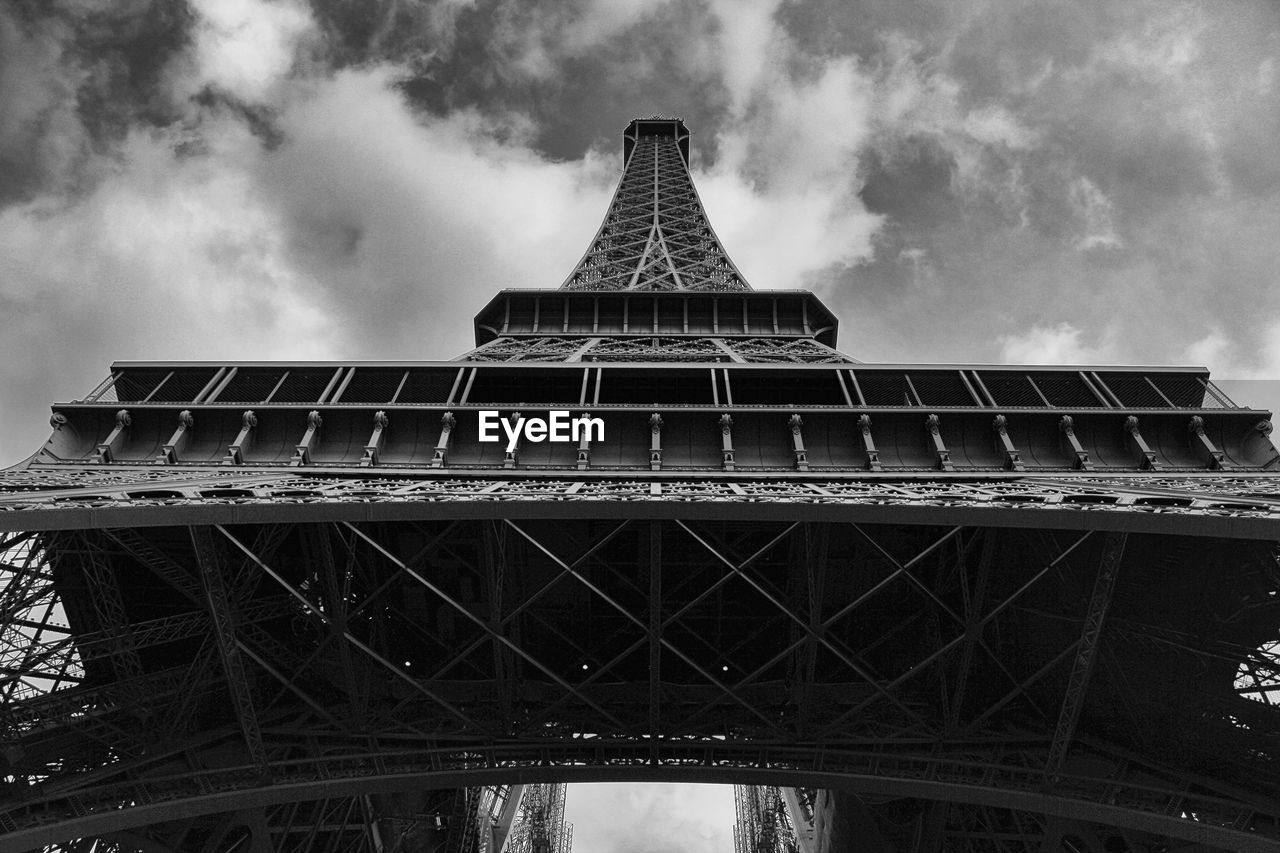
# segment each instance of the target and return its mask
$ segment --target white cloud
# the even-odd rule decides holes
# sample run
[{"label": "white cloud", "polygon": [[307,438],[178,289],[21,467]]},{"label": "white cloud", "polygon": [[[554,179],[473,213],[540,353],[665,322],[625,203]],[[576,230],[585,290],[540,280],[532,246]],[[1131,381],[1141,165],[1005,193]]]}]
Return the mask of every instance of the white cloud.
[{"label": "white cloud", "polygon": [[732,786],[692,784],[570,784],[566,796],[566,819],[574,824],[574,849],[601,853],[732,853],[734,810]]},{"label": "white cloud", "polygon": [[1205,335],[1189,344],[1182,353],[1184,362],[1209,367],[1215,376],[1227,376],[1238,379],[1257,380],[1280,380],[1280,319],[1275,319],[1264,324],[1253,346],[1244,346],[1242,341],[1224,332],[1220,327],[1214,326]]},{"label": "white cloud", "polygon": [[268,152],[231,110],[188,103],[185,121],[165,131],[134,130],[113,154],[96,162],[106,175],[84,196],[53,195],[0,212],[0,316],[6,351],[24,354],[0,367],[7,405],[0,407],[0,459],[6,464],[35,449],[48,432],[39,413],[53,397],[67,400],[92,388],[114,358],[451,358],[472,345],[468,317],[502,287],[556,287],[571,269],[601,219],[616,173],[616,157],[592,153],[577,162],[552,163],[527,147],[527,121],[517,114],[489,120],[467,111],[434,121],[414,113],[396,87],[397,69],[378,66],[307,78],[291,73],[291,45],[311,31],[289,12],[258,4],[219,11],[227,40],[269,44],[272,61],[224,66],[204,60],[183,65],[178,76],[193,91],[214,82],[245,98],[260,99],[277,114],[284,141]]},{"label": "white cloud", "polygon": [[593,154],[576,162],[552,163],[532,151],[509,133],[476,113],[459,112],[446,119],[426,119],[412,113],[393,87],[394,69],[348,70],[314,83],[279,115],[286,142],[256,164],[256,173],[285,216],[297,263],[332,310],[345,318],[353,345],[363,356],[449,358],[470,346],[469,328],[463,321],[502,287],[557,287],[570,271],[602,218],[615,175],[615,158]]},{"label": "white cloud", "polygon": [[212,85],[244,102],[256,103],[268,100],[273,91],[287,76],[294,63],[298,47],[304,38],[314,34],[314,23],[305,5],[298,0],[193,0],[194,11],[200,17],[196,28],[193,58],[196,68],[194,76],[189,82],[199,85]]},{"label": "white cloud", "polygon": [[1096,249],[1118,249],[1123,247],[1123,242],[1116,233],[1113,217],[1113,203],[1088,177],[1078,176],[1069,186],[1068,197],[1079,223],[1080,233],[1074,244],[1079,249],[1085,251]]},{"label": "white cloud", "polygon": [[1124,68],[1131,72],[1135,71],[1156,80],[1179,77],[1190,72],[1193,65],[1202,57],[1201,40],[1207,23],[1193,6],[1168,9],[1169,13],[1150,19],[1137,31],[1123,32],[1099,45],[1094,51],[1093,62]]},{"label": "white cloud", "polygon": [[1000,352],[999,359],[1001,363],[1026,364],[1083,364],[1113,361],[1111,346],[1090,346],[1083,341],[1083,331],[1067,322],[1061,322],[1055,325],[1036,325],[1023,334],[1003,335],[999,337]]},{"label": "white cloud", "polygon": [[752,99],[766,82],[782,73],[783,63],[790,46],[788,38],[774,19],[781,0],[711,0],[711,10],[720,28],[719,49],[716,55],[721,71],[720,81],[728,92],[730,113],[739,121],[744,117]]},{"label": "white cloud", "polygon": [[929,140],[951,158],[952,189],[965,196],[990,195],[1010,210],[1023,207],[1028,189],[1023,185],[1020,156],[1038,146],[1041,134],[1024,124],[1011,110],[997,103],[970,104],[962,82],[942,70],[924,51],[923,45],[900,33],[890,32],[882,36],[883,52],[875,79],[873,112],[874,146],[882,157],[891,163],[904,152],[914,157],[919,139]]},{"label": "white cloud", "polygon": [[811,275],[835,265],[851,265],[868,257],[883,217],[869,213],[859,198],[858,157],[869,136],[872,107],[872,81],[852,56],[817,60],[806,55],[775,19],[779,4],[773,0],[759,0],[749,4],[718,2],[711,6],[720,28],[717,58],[721,82],[727,88],[731,117],[716,138],[720,156],[712,169],[694,176],[712,223],[746,278],[759,288],[804,287]]},{"label": "white cloud", "polygon": [[1280,318],[1265,324],[1257,346],[1246,347],[1219,328],[1214,328],[1188,346],[1184,354],[1186,363],[1206,366],[1210,369],[1213,382],[1238,405],[1280,413]]},{"label": "white cloud", "polygon": [[1270,93],[1274,84],[1276,76],[1276,66],[1273,58],[1267,57],[1258,64],[1257,71],[1257,85],[1258,93],[1264,97]]},{"label": "white cloud", "polygon": [[1216,367],[1225,363],[1230,346],[1230,342],[1220,328],[1213,328],[1203,337],[1188,345],[1184,352],[1184,360],[1189,364]]}]

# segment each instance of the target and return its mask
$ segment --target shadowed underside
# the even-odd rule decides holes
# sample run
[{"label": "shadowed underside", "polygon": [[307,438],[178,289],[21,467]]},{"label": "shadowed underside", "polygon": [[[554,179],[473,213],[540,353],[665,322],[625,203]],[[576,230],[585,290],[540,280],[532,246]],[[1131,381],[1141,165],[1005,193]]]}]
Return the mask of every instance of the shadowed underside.
[{"label": "shadowed underside", "polygon": [[[0,853],[56,844],[73,851],[228,851],[498,852],[529,784],[562,781],[692,781],[842,790],[841,798],[786,795],[822,850],[851,825],[878,851],[1280,851],[1280,659],[1280,481],[1268,414],[1227,400],[1200,368],[863,366],[836,350],[835,319],[811,293],[749,289],[711,231],[689,177],[688,133],[678,119],[635,120],[624,134],[625,173],[601,230],[562,289],[503,291],[476,316],[477,348],[452,362],[332,364],[123,363],[85,399],[55,405],[51,440],[21,469],[0,474],[0,765]],[[542,413],[585,410],[605,420],[603,438],[494,444],[479,439],[481,411]]]}]

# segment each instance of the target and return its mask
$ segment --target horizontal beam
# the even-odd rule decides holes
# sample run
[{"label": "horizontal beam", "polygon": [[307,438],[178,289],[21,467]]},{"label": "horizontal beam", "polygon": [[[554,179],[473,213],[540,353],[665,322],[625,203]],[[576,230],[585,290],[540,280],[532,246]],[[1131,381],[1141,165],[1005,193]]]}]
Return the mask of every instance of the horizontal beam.
[{"label": "horizontal beam", "polygon": [[19,853],[76,837],[100,835],[160,822],[292,802],[403,791],[558,782],[648,782],[802,786],[1013,809],[1082,820],[1151,833],[1246,853],[1280,853],[1280,837],[1148,811],[1031,790],[1014,791],[924,778],[888,778],[879,775],[812,770],[690,765],[655,765],[637,762],[608,766],[528,766],[459,770],[420,770],[397,773],[375,773],[354,778],[335,777],[300,780],[241,790],[229,790],[81,815],[59,822],[21,828],[0,836],[0,853]]},{"label": "horizontal beam", "polygon": [[[0,496],[0,530],[41,531],[210,524],[337,522],[382,522],[482,518],[533,519],[677,519],[884,523],[1034,529],[1091,530],[1274,541],[1280,521],[1280,498],[1193,493],[1214,484],[1187,478],[1186,506],[1166,506],[1167,492],[1149,492],[1146,504],[1140,481],[1128,488],[1016,481],[996,491],[983,481],[936,482],[916,493],[909,482],[785,480],[746,482],[711,478],[693,481],[512,480],[490,479],[427,481],[408,486],[333,476],[322,486],[312,477],[295,489],[287,479],[263,485],[257,476],[241,490],[231,481],[221,487],[242,492],[236,495],[187,496],[127,494],[114,487],[82,491],[79,501]],[[1280,493],[1280,477],[1258,478],[1257,488]]]}]

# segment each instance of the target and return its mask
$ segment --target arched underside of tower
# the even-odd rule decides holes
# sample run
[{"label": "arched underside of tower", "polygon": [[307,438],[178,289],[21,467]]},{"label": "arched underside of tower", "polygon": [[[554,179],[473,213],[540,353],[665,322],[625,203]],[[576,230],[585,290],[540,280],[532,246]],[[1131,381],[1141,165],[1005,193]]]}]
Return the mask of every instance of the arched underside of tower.
[{"label": "arched underside of tower", "polygon": [[[624,178],[599,232],[562,289],[503,291],[476,316],[476,349],[451,362],[337,364],[120,363],[86,398],[55,405],[49,442],[0,484],[0,853],[57,845],[75,851],[492,851],[521,784],[573,781],[689,781],[838,789],[891,850],[1280,850],[1280,480],[1268,413],[1235,404],[1198,368],[863,365],[836,350],[836,319],[812,293],[751,290],[709,227],[688,174],[688,133],[678,120],[652,118],[627,128]],[[556,441],[555,420],[586,416],[585,428]],[[541,434],[514,428],[544,418]]]},{"label": "arched underside of tower", "polygon": [[492,508],[446,519],[403,504],[397,521],[255,521],[138,527],[76,526],[9,538],[4,605],[13,625],[43,626],[40,642],[23,642],[22,678],[9,684],[7,771],[24,795],[5,804],[0,850],[24,850],[72,837],[125,835],[188,850],[222,815],[256,820],[278,850],[291,804],[329,800],[364,803],[348,832],[387,821],[387,804],[434,789],[551,781],[686,781],[826,787],[863,793],[886,809],[933,802],[1027,812],[1045,823],[1055,817],[1229,849],[1276,849],[1275,709],[1253,698],[1276,664],[1260,649],[1274,637],[1275,542],[1175,533],[1183,520],[1166,514],[1164,533],[1118,531],[1120,514],[1063,512],[1090,522],[1062,528],[959,524],[918,524],[749,518],[654,501],[643,516],[590,512],[617,502],[582,502],[554,518]]}]

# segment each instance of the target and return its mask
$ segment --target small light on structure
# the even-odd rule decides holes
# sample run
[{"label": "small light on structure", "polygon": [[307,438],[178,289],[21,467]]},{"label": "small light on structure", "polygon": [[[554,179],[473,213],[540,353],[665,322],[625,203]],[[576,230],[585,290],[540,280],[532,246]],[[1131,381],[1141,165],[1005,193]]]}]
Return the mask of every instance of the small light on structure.
[{"label": "small light on structure", "polygon": [[589,665],[585,663],[583,665],[582,663],[582,668],[584,671],[589,669]]},{"label": "small light on structure", "polygon": [[407,667],[411,665],[411,661],[407,660],[403,664]]},{"label": "small light on structure", "polygon": [[729,666],[727,665],[723,665],[722,667],[722,671],[724,672],[728,672],[729,670]]}]

